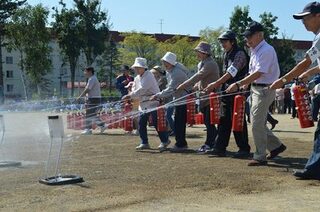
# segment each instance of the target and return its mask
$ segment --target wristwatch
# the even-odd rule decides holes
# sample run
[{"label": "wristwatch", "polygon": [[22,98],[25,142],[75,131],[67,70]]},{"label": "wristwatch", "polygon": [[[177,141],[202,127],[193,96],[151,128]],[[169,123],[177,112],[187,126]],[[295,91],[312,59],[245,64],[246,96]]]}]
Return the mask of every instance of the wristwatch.
[{"label": "wristwatch", "polygon": [[283,77],[282,79],[281,77],[281,81],[284,83],[288,82],[287,81],[287,79]]}]

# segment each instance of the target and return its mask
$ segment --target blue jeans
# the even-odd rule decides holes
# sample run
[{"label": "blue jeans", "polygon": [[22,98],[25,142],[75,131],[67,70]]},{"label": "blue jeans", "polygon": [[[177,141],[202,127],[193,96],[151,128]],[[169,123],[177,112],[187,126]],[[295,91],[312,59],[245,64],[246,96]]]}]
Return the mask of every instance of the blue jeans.
[{"label": "blue jeans", "polygon": [[305,164],[305,169],[309,171],[315,175],[315,176],[320,177],[320,121],[318,121],[317,128],[314,135],[314,144],[313,151],[306,165]]},{"label": "blue jeans", "polygon": [[166,113],[166,119],[172,131],[175,133],[175,130],[174,121],[172,117],[174,111],[174,107],[168,107]]},{"label": "blue jeans", "polygon": [[139,132],[142,144],[148,144],[147,127],[147,122],[150,114],[152,117],[153,123],[161,141],[161,142],[165,143],[168,142],[168,135],[167,131],[163,132],[158,132],[157,127],[157,111],[153,111],[149,113],[142,113],[144,114],[140,115],[139,122]]},{"label": "blue jeans", "polygon": [[320,94],[316,95],[312,100],[312,114],[313,120],[317,121],[318,119],[319,110],[320,106]]}]

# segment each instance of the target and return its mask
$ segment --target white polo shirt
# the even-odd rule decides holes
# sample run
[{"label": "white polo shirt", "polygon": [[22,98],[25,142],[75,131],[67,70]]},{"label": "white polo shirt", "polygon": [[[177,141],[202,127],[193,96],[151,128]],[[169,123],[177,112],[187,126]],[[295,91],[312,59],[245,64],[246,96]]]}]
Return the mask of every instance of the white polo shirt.
[{"label": "white polo shirt", "polygon": [[253,49],[251,49],[251,53],[249,65],[249,73],[251,74],[257,71],[261,73],[262,73],[261,77],[254,81],[254,83],[267,84],[271,84],[278,79],[280,75],[280,71],[277,56],[275,51],[273,47],[270,45],[264,40],[263,40]]},{"label": "white polo shirt", "polygon": [[312,47],[308,50],[306,54],[308,55],[312,62],[313,63],[317,60],[318,65],[320,68],[320,58],[319,60],[320,56],[320,30],[317,35],[316,35],[314,40],[313,43]]}]

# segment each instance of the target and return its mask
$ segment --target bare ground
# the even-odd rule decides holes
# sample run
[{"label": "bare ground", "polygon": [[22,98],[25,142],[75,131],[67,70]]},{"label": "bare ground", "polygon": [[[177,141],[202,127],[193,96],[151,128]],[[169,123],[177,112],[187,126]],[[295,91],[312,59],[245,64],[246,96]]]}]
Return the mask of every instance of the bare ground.
[{"label": "bare ground", "polygon": [[[287,146],[287,150],[266,167],[247,167],[248,160],[234,159],[230,157],[222,158],[212,158],[194,153],[175,154],[167,152],[159,153],[156,149],[160,141],[155,135],[154,130],[150,130],[150,143],[154,150],[138,152],[133,149],[139,142],[139,137],[126,135],[120,130],[108,130],[104,135],[78,136],[80,132],[67,130],[66,134],[71,134],[75,140],[65,142],[61,170],[61,174],[76,174],[82,176],[86,182],[80,184],[60,186],[48,186],[38,183],[39,177],[43,177],[45,173],[44,167],[48,152],[49,143],[45,116],[36,114],[6,114],[8,124],[5,142],[1,150],[4,159],[11,159],[22,161],[22,166],[17,168],[0,168],[0,211],[155,211],[319,211],[320,181],[298,181],[292,175],[292,168],[302,168],[311,152],[314,128],[304,129],[299,128],[298,120],[291,120],[289,115],[274,115],[280,121],[274,132]],[[203,143],[205,133],[202,126],[187,129],[189,147],[196,149]],[[232,135],[229,149],[230,155],[237,150]],[[254,151],[254,147],[250,131],[250,143]],[[28,118],[28,122],[23,122],[23,118]],[[31,131],[29,127],[39,129]]]}]

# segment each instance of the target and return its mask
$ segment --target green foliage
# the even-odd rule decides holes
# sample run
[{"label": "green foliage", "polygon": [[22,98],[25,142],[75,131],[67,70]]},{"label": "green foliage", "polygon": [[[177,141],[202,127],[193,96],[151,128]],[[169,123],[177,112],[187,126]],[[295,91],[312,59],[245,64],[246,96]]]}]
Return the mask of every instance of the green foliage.
[{"label": "green foliage", "polygon": [[[270,13],[265,12],[259,16],[261,20],[260,21],[264,28],[264,36],[266,41],[272,45],[273,45],[277,53],[281,74],[282,76],[291,69],[295,64],[294,56],[293,43],[291,39],[287,39],[284,34],[282,39],[277,39],[278,32],[279,28],[275,26],[276,19],[278,18]],[[242,47],[245,44],[243,36],[240,35],[244,33],[245,29],[252,20],[249,16],[249,7],[247,6],[243,8],[237,6],[231,16],[230,21],[230,29],[237,33],[238,44]]]},{"label": "green foliage", "polygon": [[5,25],[12,16],[20,6],[21,6],[27,1],[25,0],[1,0],[0,3],[0,104],[2,104],[4,103],[4,99],[3,78],[3,70],[2,53],[2,49],[1,47],[6,45],[3,42],[4,39],[3,38],[5,34]]},{"label": "green foliage", "polygon": [[43,77],[45,75],[50,71],[51,67],[51,62],[50,58],[51,48],[50,49],[49,44],[51,37],[49,32],[46,27],[49,11],[40,5],[35,6],[33,7],[29,5],[25,7],[17,10],[11,21],[6,28],[8,32],[8,36],[10,40],[9,47],[13,49],[21,51],[21,65],[24,69],[31,83],[30,84],[36,85],[38,89],[38,93],[40,94],[41,86],[41,82],[44,80]]},{"label": "green foliage", "polygon": [[53,16],[56,22],[52,23],[53,29],[57,37],[58,43],[65,61],[68,61],[70,69],[70,74],[72,86],[71,91],[71,96],[75,95],[74,94],[74,86],[76,66],[80,55],[81,48],[83,48],[84,44],[80,37],[81,31],[79,22],[80,22],[79,16],[76,10],[72,9],[67,9],[65,4],[61,0],[58,4],[62,5],[62,8],[59,12],[58,8],[54,8],[55,12]]},{"label": "green foliage", "polygon": [[111,89],[101,89],[101,96],[104,97],[120,97],[120,93],[115,89],[109,90]]},{"label": "green foliage", "polygon": [[295,53],[293,49],[294,49],[292,39],[289,39],[283,34],[281,39],[274,40],[272,43],[277,53],[281,75],[282,76],[292,69],[291,68],[295,66],[296,62],[294,58]]},{"label": "green foliage", "polygon": [[101,0],[74,0],[77,12],[79,16],[80,37],[84,44],[83,46],[83,50],[85,54],[88,66],[92,65],[98,55],[102,55],[102,54],[106,49],[105,41],[109,39],[109,24],[108,15],[106,11],[101,11]]},{"label": "green foliage", "polygon": [[133,64],[135,58],[137,57],[141,57],[146,58],[148,62],[148,66],[151,67],[159,63],[160,58],[161,57],[156,55],[157,50],[157,46],[158,42],[155,38],[151,36],[144,35],[141,33],[134,32],[130,33],[126,33],[125,35],[125,39],[124,41],[120,43],[121,47],[119,51],[120,51],[121,57],[121,61],[125,64]]},{"label": "green foliage", "polygon": [[278,17],[276,16],[274,16],[270,13],[265,12],[259,16],[261,19],[260,23],[263,25],[264,29],[264,35],[265,39],[269,44],[271,41],[272,40],[277,39],[278,32],[279,28],[274,25]]},{"label": "green foliage", "polygon": [[252,20],[249,16],[249,6],[246,6],[242,8],[240,6],[236,6],[233,11],[231,16],[230,19],[229,29],[236,33],[237,37],[237,41],[240,47],[244,47],[245,45],[244,35],[243,37],[242,35],[245,31],[245,30],[248,25]]},{"label": "green foliage", "polygon": [[[186,66],[189,70],[194,69],[195,69],[196,66],[198,61],[197,60],[196,55],[194,51],[194,47],[196,46],[196,43],[192,41],[187,37],[178,36],[174,36],[174,37],[162,43],[160,41],[158,44],[157,57],[160,58],[167,52],[169,51],[175,53],[177,56],[177,61],[181,63]],[[161,63],[159,59],[158,64]]]},{"label": "green foliage", "polygon": [[97,60],[97,64],[101,67],[97,75],[100,82],[106,82],[108,85],[110,93],[113,86],[113,79],[115,79],[116,75],[116,71],[117,71],[121,63],[119,59],[120,55],[117,46],[115,42],[111,40],[107,45],[106,51],[104,53],[101,58],[102,59]]},{"label": "green foliage", "polygon": [[215,59],[217,62],[220,68],[220,70],[222,70],[223,62],[223,49],[220,44],[218,38],[226,29],[224,27],[220,27],[216,29],[212,29],[208,27],[205,29],[200,31],[200,35],[201,39],[211,44],[212,48],[212,54]]}]

